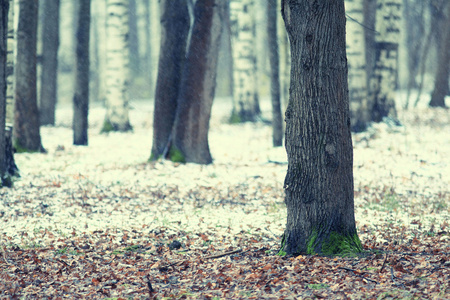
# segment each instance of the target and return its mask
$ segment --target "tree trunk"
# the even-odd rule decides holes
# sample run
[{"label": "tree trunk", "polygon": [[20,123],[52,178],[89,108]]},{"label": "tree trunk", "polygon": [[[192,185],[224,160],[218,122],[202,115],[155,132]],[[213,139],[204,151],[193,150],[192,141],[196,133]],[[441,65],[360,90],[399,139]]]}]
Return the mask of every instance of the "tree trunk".
[{"label": "tree trunk", "polygon": [[169,153],[169,159],[176,161],[191,162],[201,164],[208,164],[212,162],[208,141],[209,123],[215,90],[217,65],[222,25],[224,19],[226,2],[222,0],[197,0],[194,11],[194,22],[189,49],[184,68],[179,97],[172,144]]},{"label": "tree trunk", "polygon": [[0,188],[7,185],[7,170],[5,162],[6,148],[5,124],[6,112],[6,93],[7,83],[6,79],[7,65],[7,54],[8,50],[7,45],[8,19],[9,0],[0,0]]},{"label": "tree trunk", "polygon": [[267,18],[268,26],[267,30],[268,40],[269,56],[271,71],[271,90],[272,112],[273,144],[274,147],[282,146],[283,138],[283,120],[281,112],[280,93],[280,77],[279,72],[280,68],[279,63],[279,53],[277,29],[277,19],[278,13],[277,4],[277,0],[267,0]]},{"label": "tree trunk", "polygon": [[152,35],[150,13],[150,2],[147,0],[143,1],[144,8],[145,30],[144,38],[145,50],[143,59],[143,63],[144,67],[143,68],[144,80],[147,85],[149,89],[149,95],[154,96],[153,81],[153,77],[152,50],[152,46],[151,39]]},{"label": "tree trunk", "polygon": [[344,0],[322,0],[318,1],[300,0],[282,0],[282,13],[290,40],[292,60],[290,98],[286,113],[286,147],[288,158],[288,169],[284,185],[286,195],[287,215],[287,223],[280,254],[310,254],[317,253],[326,255],[340,253],[359,252],[363,249],[356,232],[354,213],[352,160],[353,156],[350,128],[345,37],[345,19]]},{"label": "tree trunk", "polygon": [[141,70],[140,65],[139,43],[139,39],[137,22],[138,18],[136,0],[129,0],[129,38],[130,60],[130,69],[133,78],[139,75]]},{"label": "tree trunk", "polygon": [[367,85],[365,55],[364,27],[360,24],[364,24],[363,5],[363,0],[346,0],[345,2],[346,14],[352,18],[347,18],[346,27],[346,38],[348,65],[349,100],[350,102],[350,113],[351,127],[353,131],[358,132],[362,131],[366,129],[369,121],[369,117],[367,103],[367,99],[368,95],[367,90]]},{"label": "tree trunk", "polygon": [[257,69],[255,50],[255,39],[254,0],[230,0],[230,11],[232,43],[233,69],[233,109],[230,122],[235,123],[250,121],[252,122],[257,120],[261,113],[259,105],[257,86]]},{"label": "tree trunk", "polygon": [[400,29],[402,12],[401,11],[401,4],[402,0],[377,0],[376,20],[375,25],[376,32],[375,37],[375,66],[373,75],[370,81],[369,109],[371,114],[371,120],[375,122],[380,122],[385,117],[390,117],[397,118],[395,103],[395,90],[397,89],[398,69],[398,49],[400,37]]},{"label": "tree trunk", "polygon": [[444,23],[442,35],[440,39],[441,46],[439,47],[440,51],[437,55],[437,66],[435,78],[435,84],[434,89],[432,93],[431,100],[428,106],[435,107],[446,107],[445,100],[446,95],[448,95],[449,91],[449,82],[450,60],[450,4],[446,2],[446,6],[445,10],[446,14],[446,19]]},{"label": "tree trunk", "polygon": [[76,34],[76,58],[75,81],[75,90],[73,100],[73,145],[88,145],[88,122],[89,100],[89,66],[90,68],[89,50],[90,30],[91,0],[79,0],[78,5],[78,24]]},{"label": "tree trunk", "polygon": [[117,131],[128,131],[132,129],[129,120],[129,99],[128,90],[130,77],[129,62],[129,28],[128,24],[129,6],[129,0],[107,0],[106,35],[107,39],[106,44],[106,54],[107,58],[106,65],[107,72],[106,83],[107,111],[104,123],[102,128],[102,132]]},{"label": "tree trunk", "polygon": [[[281,89],[282,107],[282,111],[285,112],[288,103],[289,97],[290,73],[291,67],[291,62],[289,41],[285,27],[284,21],[282,18],[278,18],[278,26],[279,46],[280,68],[280,81]],[[278,1],[278,11],[281,11],[281,1]],[[283,127],[285,127],[285,122],[283,122]]]},{"label": "tree trunk", "polygon": [[9,0],[8,26],[7,37],[7,58],[6,80],[7,84],[6,93],[6,111],[5,146],[5,165],[7,174],[11,176],[20,176],[19,171],[14,159],[14,151],[12,143],[12,133],[14,121],[14,105],[15,107],[14,99],[15,89],[14,68],[15,52],[16,44],[15,37],[14,14],[14,0]]},{"label": "tree trunk", "polygon": [[186,52],[187,39],[190,23],[189,15],[186,0],[179,1],[167,0],[162,0],[160,4],[161,12],[161,44],[158,69],[158,74],[156,86],[154,109],[153,130],[153,142],[150,160],[156,160],[166,154],[167,146],[170,139],[174,123],[177,106],[177,100],[179,92],[182,73]]},{"label": "tree trunk", "polygon": [[55,109],[57,98],[57,77],[58,59],[59,37],[59,14],[60,0],[45,0],[44,3],[42,38],[42,63],[41,76],[40,99],[40,125],[55,125]]},{"label": "tree trunk", "polygon": [[17,38],[17,60],[15,72],[15,80],[16,84],[15,91],[15,108],[14,139],[14,146],[18,152],[29,152],[44,151],[41,144],[39,114],[37,104],[36,77],[36,52],[37,30],[38,8],[38,1],[19,0],[19,16]]}]

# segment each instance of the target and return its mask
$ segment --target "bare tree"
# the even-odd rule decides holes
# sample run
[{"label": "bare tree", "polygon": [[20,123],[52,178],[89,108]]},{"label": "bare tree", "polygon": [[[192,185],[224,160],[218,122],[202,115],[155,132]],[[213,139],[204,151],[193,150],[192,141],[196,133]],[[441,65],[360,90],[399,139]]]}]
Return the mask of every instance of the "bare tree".
[{"label": "bare tree", "polygon": [[267,14],[268,28],[267,28],[269,53],[269,57],[271,69],[271,90],[272,112],[273,143],[274,147],[282,146],[283,138],[283,120],[281,112],[281,103],[280,99],[281,95],[280,86],[280,77],[279,73],[280,71],[277,26],[277,17],[278,13],[277,0],[267,0]]},{"label": "bare tree", "polygon": [[353,153],[350,129],[346,50],[345,41],[345,17],[344,0],[282,0],[282,13],[290,41],[292,61],[290,98],[286,113],[286,149],[288,157],[288,169],[284,185],[286,196],[285,200],[287,207],[287,223],[281,246],[280,254],[330,254],[354,252],[360,252],[362,247],[356,231],[354,212],[353,185]]},{"label": "bare tree", "polygon": [[40,97],[40,125],[55,125],[55,109],[57,98],[57,79],[58,59],[59,37],[59,16],[60,0],[44,0],[43,8],[44,12],[42,20],[42,65],[41,74]]},{"label": "bare tree", "polygon": [[8,18],[9,0],[1,0],[0,3],[0,188],[5,185],[7,185],[7,170],[5,162],[6,162],[5,156],[6,152],[5,144],[6,138],[5,133],[6,105],[6,90],[7,84],[6,80],[7,64],[7,51],[8,53],[7,44]]},{"label": "bare tree", "polygon": [[91,0],[78,0],[78,15],[76,37],[76,58],[75,81],[75,88],[73,100],[73,145],[88,145],[88,122],[89,100],[89,70],[90,64],[89,53],[91,2]]},{"label": "bare tree", "polygon": [[15,121],[13,131],[14,146],[18,152],[27,152],[44,151],[41,144],[39,114],[37,104],[36,75],[36,54],[38,7],[38,1],[19,0],[19,17],[17,33],[17,57],[15,69]]},{"label": "bare tree", "polygon": [[173,128],[177,106],[177,102],[186,52],[187,39],[190,23],[190,19],[186,0],[178,1],[166,0],[162,0],[160,4],[161,14],[161,43],[155,97],[153,125],[153,143],[151,153],[150,160],[156,160],[165,155],[168,149],[167,148]]}]

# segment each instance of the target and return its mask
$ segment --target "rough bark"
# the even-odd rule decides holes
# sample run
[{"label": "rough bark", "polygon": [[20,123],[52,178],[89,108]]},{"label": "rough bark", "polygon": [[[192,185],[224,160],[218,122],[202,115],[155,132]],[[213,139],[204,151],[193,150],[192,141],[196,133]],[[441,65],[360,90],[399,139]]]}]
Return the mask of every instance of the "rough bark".
[{"label": "rough bark", "polygon": [[29,152],[44,151],[41,144],[39,114],[37,103],[36,78],[36,53],[37,31],[38,9],[38,1],[19,0],[19,14],[17,38],[17,54],[15,70],[15,80],[16,84],[15,91],[15,121],[13,131],[14,147],[19,152]]},{"label": "rough bark", "polygon": [[354,213],[352,159],[353,155],[350,127],[345,38],[345,13],[343,0],[322,0],[318,1],[300,0],[282,0],[282,13],[290,41],[292,61],[290,93],[290,98],[286,113],[286,149],[288,157],[288,169],[284,185],[286,196],[285,200],[287,207],[287,223],[280,254],[331,254],[361,251],[361,244],[357,236]]},{"label": "rough bark", "polygon": [[129,50],[129,28],[128,24],[129,12],[129,0],[107,0],[106,7],[107,14],[106,21],[106,74],[106,103],[107,111],[101,132],[120,131],[128,131],[132,129],[129,120],[129,92],[128,90],[130,78],[129,59],[130,59]]},{"label": "rough bark", "polygon": [[369,110],[371,115],[370,119],[375,122],[380,122],[385,117],[397,118],[395,102],[395,90],[397,89],[398,69],[398,49],[400,37],[401,15],[401,4],[402,0],[377,0],[377,6],[375,27],[376,31],[375,38],[375,66],[372,77],[370,81]]},{"label": "rough bark", "polygon": [[57,98],[57,77],[58,59],[59,37],[59,14],[60,0],[45,0],[43,5],[42,32],[42,61],[40,95],[40,125],[55,125],[55,109]]},{"label": "rough bark", "polygon": [[1,0],[0,3],[0,188],[6,184],[7,172],[5,161],[6,147],[5,148],[6,140],[5,132],[6,106],[6,90],[7,84],[6,80],[7,64],[7,59],[6,59],[8,50],[7,47],[8,17],[9,0]]},{"label": "rough bark", "polygon": [[232,39],[233,73],[233,109],[230,122],[235,123],[250,121],[252,122],[257,120],[261,113],[259,105],[257,85],[257,81],[255,45],[256,33],[255,34],[254,0],[230,0],[230,23]]},{"label": "rough bark", "polygon": [[267,30],[270,66],[271,72],[270,76],[271,80],[271,92],[272,114],[272,126],[273,132],[272,139],[274,147],[282,146],[283,138],[283,121],[281,112],[280,93],[279,53],[277,29],[277,19],[278,13],[277,4],[277,0],[268,0],[267,5],[267,18],[268,26]]},{"label": "rough bark", "polygon": [[435,84],[430,101],[429,106],[434,107],[446,107],[445,101],[445,97],[449,94],[449,82],[450,60],[450,5],[448,2],[445,9],[446,19],[444,23],[442,35],[440,39],[441,46],[439,48],[439,52],[437,55],[437,66],[435,78]]},{"label": "rough bark", "polygon": [[161,43],[155,97],[153,125],[153,143],[151,153],[150,160],[155,160],[166,154],[167,146],[170,139],[175,119],[179,91],[186,51],[187,38],[190,24],[190,20],[186,0],[178,1],[166,0],[162,0],[160,4],[161,12]]},{"label": "rough bark", "polygon": [[358,132],[365,130],[370,120],[369,119],[367,100],[368,95],[367,90],[367,85],[365,55],[364,27],[361,25],[364,24],[363,4],[363,0],[345,0],[346,15],[351,17],[347,18],[346,27],[346,46],[348,62],[349,102],[350,100],[350,113],[351,127],[353,131]]},{"label": "rough bark", "polygon": [[194,9],[194,21],[188,53],[184,67],[178,102],[176,118],[174,128],[173,141],[169,153],[169,159],[202,164],[208,164],[212,162],[208,141],[209,123],[215,90],[217,65],[221,33],[225,10],[225,1],[219,0],[197,0]]},{"label": "rough bark", "polygon": [[90,66],[89,51],[90,30],[91,0],[79,0],[78,5],[78,12],[76,38],[75,90],[73,100],[73,145],[88,145],[88,122],[89,100],[89,68]]}]

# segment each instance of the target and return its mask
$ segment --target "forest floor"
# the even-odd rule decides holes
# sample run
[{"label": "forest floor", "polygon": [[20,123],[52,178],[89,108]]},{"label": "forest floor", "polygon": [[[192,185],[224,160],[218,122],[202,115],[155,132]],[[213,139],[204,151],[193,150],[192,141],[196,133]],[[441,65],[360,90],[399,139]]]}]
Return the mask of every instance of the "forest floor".
[{"label": "forest floor", "polygon": [[398,113],[403,126],[391,126],[385,123],[374,125],[368,132],[354,135],[355,213],[358,233],[365,250],[364,255],[352,257],[328,257],[314,256],[281,257],[277,255],[286,220],[283,183],[287,168],[285,150],[271,148],[271,127],[262,123],[230,125],[225,122],[230,102],[215,104],[211,121],[210,146],[214,161],[212,165],[204,166],[163,161],[148,163],[151,147],[152,103],[133,102],[130,116],[134,132],[99,134],[104,115],[103,107],[93,105],[90,114],[89,147],[74,147],[72,141],[70,106],[58,109],[57,126],[41,128],[41,136],[47,154],[15,154],[22,177],[10,188],[0,189],[0,299],[67,298],[108,299],[302,299],[450,299],[450,279],[450,114],[447,110],[422,108]]}]

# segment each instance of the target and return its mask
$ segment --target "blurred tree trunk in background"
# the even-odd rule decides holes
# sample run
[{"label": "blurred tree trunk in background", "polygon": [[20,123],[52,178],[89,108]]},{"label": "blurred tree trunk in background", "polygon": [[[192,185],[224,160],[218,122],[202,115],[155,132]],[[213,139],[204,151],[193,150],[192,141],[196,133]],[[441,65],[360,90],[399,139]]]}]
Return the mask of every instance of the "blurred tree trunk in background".
[{"label": "blurred tree trunk in background", "polygon": [[[284,113],[288,104],[289,98],[290,75],[291,63],[290,48],[289,41],[285,27],[285,24],[283,18],[278,18],[278,28],[279,46],[280,68],[280,82],[281,90],[282,108],[282,112]],[[278,12],[282,11],[281,10],[281,1],[278,1]],[[285,122],[283,122],[283,127],[285,127]]]},{"label": "blurred tree trunk in background", "polygon": [[132,129],[129,120],[129,95],[130,67],[129,62],[130,58],[129,43],[129,0],[107,0],[106,7],[107,14],[106,19],[106,90],[106,105],[107,111],[101,132],[120,131],[128,131]]},{"label": "blurred tree trunk in background", "polygon": [[7,58],[6,80],[7,84],[6,93],[6,111],[5,146],[5,162],[7,174],[11,176],[20,176],[18,168],[15,162],[12,139],[14,119],[14,113],[15,105],[14,101],[15,87],[14,71],[15,67],[15,51],[16,45],[14,19],[14,0],[9,0],[8,26],[7,37]]},{"label": "blurred tree trunk in background", "polygon": [[441,36],[439,39],[440,46],[438,47],[437,60],[437,65],[434,82],[435,86],[431,96],[431,100],[428,106],[437,107],[446,107],[445,102],[445,96],[449,94],[449,84],[450,52],[450,2],[447,2],[443,11],[445,17],[442,28]]},{"label": "blurred tree trunk in background", "polygon": [[282,0],[282,13],[290,40],[292,60],[290,98],[286,114],[286,149],[288,157],[288,169],[284,184],[287,213],[287,223],[279,255],[312,254],[316,253],[328,255],[337,254],[348,254],[362,251],[361,243],[357,235],[354,213],[353,156],[352,140],[350,130],[347,73],[344,0],[323,0],[319,1],[299,0]]},{"label": "blurred tree trunk in background", "polygon": [[156,160],[167,154],[167,148],[173,128],[177,106],[177,102],[185,57],[187,40],[190,24],[190,19],[186,0],[175,1],[171,0],[163,0],[160,2],[161,32],[161,41],[157,80],[156,85],[154,108],[153,129],[153,143],[151,153],[150,160]]},{"label": "blurred tree trunk in background", "polygon": [[150,13],[151,13],[150,8],[150,4],[149,0],[143,0],[145,25],[144,30],[144,37],[145,51],[143,55],[143,69],[144,81],[148,87],[150,96],[154,98],[154,93],[153,72],[152,67],[153,69],[152,58],[152,46],[151,39],[152,35]]},{"label": "blurred tree trunk in background", "polygon": [[377,0],[377,5],[375,27],[376,31],[375,36],[375,65],[372,77],[370,81],[369,102],[369,109],[372,121],[379,122],[385,117],[397,118],[395,102],[395,90],[397,89],[398,73],[398,50],[400,38],[400,32],[402,12],[401,10],[402,0]]},{"label": "blurred tree trunk in background", "polygon": [[233,73],[233,110],[230,119],[230,123],[236,123],[249,121],[253,122],[259,118],[261,113],[259,105],[257,79],[257,69],[255,49],[255,41],[256,35],[255,31],[254,0],[230,0],[230,23],[232,39]]},{"label": "blurred tree trunk in background", "polygon": [[9,0],[0,0],[0,188],[8,184],[7,175],[6,158],[5,160],[6,152],[6,138],[5,134],[6,118],[6,93],[7,83],[6,79],[7,65],[7,56],[8,50],[7,46],[8,26],[8,16]]},{"label": "blurred tree trunk in background", "polygon": [[139,47],[138,22],[138,18],[136,0],[129,0],[129,32],[130,66],[131,76],[133,79],[141,73]]},{"label": "blurred tree trunk in background", "polygon": [[369,115],[367,103],[367,99],[368,95],[367,90],[366,66],[364,30],[363,26],[364,22],[363,5],[363,0],[345,0],[345,7],[347,16],[346,29],[346,50],[348,62],[348,74],[349,94],[351,127],[353,131],[359,132],[365,130],[369,122]]},{"label": "blurred tree trunk in background", "polygon": [[174,127],[174,133],[169,152],[169,159],[174,161],[191,162],[201,164],[208,164],[212,162],[208,141],[208,134],[211,111],[215,92],[218,56],[222,30],[225,15],[226,1],[220,0],[197,0],[194,9],[194,21],[189,48],[184,66],[178,100],[176,117]]},{"label": "blurred tree trunk in background", "polygon": [[44,0],[42,24],[42,61],[40,93],[40,125],[55,125],[55,108],[57,100],[57,79],[58,59],[59,37],[59,14],[60,0]]},{"label": "blurred tree trunk in background", "polygon": [[73,145],[88,145],[88,122],[89,98],[90,58],[89,60],[90,50],[89,43],[90,35],[91,0],[78,0],[78,12],[76,36],[75,81],[75,89],[73,99]]},{"label": "blurred tree trunk in background", "polygon": [[404,7],[404,12],[406,28],[406,42],[408,46],[406,47],[408,55],[407,64],[408,75],[407,76],[407,96],[405,106],[406,110],[409,106],[409,101],[411,90],[417,88],[418,86],[416,78],[418,74],[421,58],[422,49],[429,46],[424,43],[425,29],[425,15],[426,1],[420,0],[409,0],[403,1]]},{"label": "blurred tree trunk in background", "polygon": [[29,152],[44,151],[41,143],[39,113],[37,103],[36,78],[36,58],[37,36],[38,10],[38,1],[19,0],[19,16],[17,34],[17,54],[15,72],[15,121],[13,131],[14,147],[19,152]]},{"label": "blurred tree trunk in background", "polygon": [[283,120],[281,112],[280,93],[280,74],[278,38],[277,29],[277,19],[279,12],[277,4],[277,0],[267,0],[267,19],[268,25],[267,30],[269,55],[271,74],[271,92],[272,114],[272,124],[273,132],[272,139],[274,147],[282,146],[283,142]]}]

